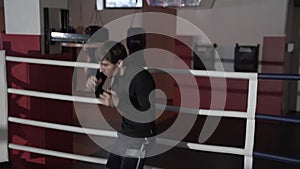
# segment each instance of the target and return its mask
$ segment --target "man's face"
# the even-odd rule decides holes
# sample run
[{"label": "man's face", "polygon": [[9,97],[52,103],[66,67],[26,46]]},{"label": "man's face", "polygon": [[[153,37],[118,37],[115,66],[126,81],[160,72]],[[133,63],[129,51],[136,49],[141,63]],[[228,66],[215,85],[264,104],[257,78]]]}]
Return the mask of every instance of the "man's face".
[{"label": "man's face", "polygon": [[116,64],[114,64],[107,60],[102,60],[100,63],[100,71],[104,73],[107,77],[111,77],[113,76],[115,71],[118,67],[118,65]]}]

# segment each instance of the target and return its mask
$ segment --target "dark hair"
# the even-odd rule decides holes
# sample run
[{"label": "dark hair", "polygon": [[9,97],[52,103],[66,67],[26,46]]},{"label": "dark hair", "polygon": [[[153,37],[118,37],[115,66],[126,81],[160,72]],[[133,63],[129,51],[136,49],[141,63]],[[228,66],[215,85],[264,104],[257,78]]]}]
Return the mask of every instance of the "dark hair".
[{"label": "dark hair", "polygon": [[100,62],[98,61],[106,60],[114,64],[115,64],[120,60],[125,60],[125,59],[127,56],[128,55],[125,47],[119,42],[111,41],[107,41],[103,43],[102,47],[98,48],[96,51],[96,61]]}]

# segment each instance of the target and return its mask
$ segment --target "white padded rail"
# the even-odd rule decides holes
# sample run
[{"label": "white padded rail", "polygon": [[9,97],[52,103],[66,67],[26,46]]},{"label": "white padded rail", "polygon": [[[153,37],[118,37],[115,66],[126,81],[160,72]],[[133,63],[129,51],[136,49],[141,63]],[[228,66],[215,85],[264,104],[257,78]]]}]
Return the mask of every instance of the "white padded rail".
[{"label": "white padded rail", "polygon": [[37,64],[50,65],[60,66],[73,67],[79,67],[86,68],[84,67],[92,68],[96,69],[99,68],[99,65],[94,63],[77,62],[69,61],[64,61],[48,59],[44,59],[26,58],[22,57],[6,56],[6,60],[12,62],[21,62]]},{"label": "white padded rail", "polygon": [[6,71],[5,52],[1,50],[0,51],[0,163],[3,162],[7,162],[8,160],[8,147],[7,149],[8,143],[8,123],[7,119],[8,113],[8,109],[7,90],[7,86]]},{"label": "white padded rail", "polygon": [[[170,73],[179,74],[191,74],[195,76],[215,77],[218,78],[225,78],[242,79],[252,79],[255,75],[255,73],[247,73],[231,72],[213,71],[194,70],[178,69],[163,68],[159,68],[159,70],[163,70]],[[145,67],[145,69],[158,69],[155,67]]]},{"label": "white padded rail", "polygon": [[[17,89],[10,88],[6,91],[11,94],[17,94],[21,95],[37,97],[44,98],[59,100],[70,101],[88,103],[102,104],[103,103],[98,100],[100,99],[95,98],[76,96],[66,95],[62,94],[58,94],[29,90]],[[210,110],[200,109],[198,113],[200,115],[218,116],[227,117],[243,118],[247,118],[249,116],[244,112],[234,111],[214,110]],[[193,109],[181,107],[180,111],[183,113],[187,113],[187,114],[195,112],[195,109]],[[170,110],[178,109],[178,111],[180,107],[173,106],[169,106],[165,110]],[[158,109],[163,108],[164,110],[165,106],[160,104],[156,104],[157,108]],[[172,107],[172,109],[169,109],[169,107]]]},{"label": "white padded rail", "polygon": [[115,131],[111,131],[95,129],[79,127],[67,125],[59,124],[52,123],[25,119],[13,117],[9,117],[8,120],[10,122],[27,125],[52,129],[60,130],[64,131],[73,132],[77,133],[94,135],[98,136],[111,137],[117,137],[117,132]]},{"label": "white padded rail", "polygon": [[[25,146],[16,144],[10,144],[7,146],[11,149],[23,151],[35,153],[39,154],[52,156],[57,157],[65,158],[75,160],[82,161],[99,164],[105,165],[107,161],[107,159],[103,158],[87,156],[83,155],[67,153],[58,151],[51,150],[34,147]],[[144,169],[162,169],[156,167],[146,165],[145,164]]]},{"label": "white padded rail", "polygon": [[[188,148],[193,150],[214,152],[241,155],[245,156],[245,168],[250,169],[252,165],[252,155],[254,140],[254,136],[255,122],[247,113],[243,112],[227,111],[205,110],[199,110],[199,115],[221,116],[226,117],[247,118],[247,124],[246,128],[247,132],[246,134],[245,149],[237,148],[233,147],[217,146],[201,144],[181,142],[179,146],[180,147]],[[110,131],[101,130],[84,128],[72,126],[50,123],[32,120],[22,119],[13,117],[9,117],[8,120],[10,122],[34,126],[55,129],[65,131],[75,132],[84,134],[88,134],[100,136],[117,137],[116,132]],[[73,96],[58,94],[54,94],[42,92],[22,90],[20,89],[8,89],[8,92],[11,93],[38,97],[55,99],[69,101],[80,101],[88,103],[101,103],[93,98],[87,98],[83,97]],[[172,140],[163,139],[159,138],[157,141],[158,144],[169,145],[173,144],[169,144]],[[192,111],[190,108],[181,108],[181,112],[184,113],[194,112],[194,108]],[[173,106],[173,109],[178,109],[179,107]],[[158,105],[158,108],[163,107],[163,105]],[[254,108],[248,110],[254,111]],[[251,94],[249,97],[253,97]],[[181,146],[184,144],[185,146]]]},{"label": "white padded rail", "polygon": [[100,104],[103,103],[98,100],[100,99],[86,97],[76,96],[67,95],[61,94],[57,94],[44,92],[36,91],[27,90],[19,89],[10,88],[6,91],[11,94],[16,94],[30,96],[44,98],[59,100],[70,101],[78,102],[89,103],[93,103]]},{"label": "white padded rail", "polygon": [[183,107],[173,106],[167,106],[159,104],[156,104],[156,108],[162,110],[167,109],[165,110],[171,111],[175,111],[188,114],[196,114],[194,113],[198,111],[198,115],[215,116],[229,117],[240,118],[248,118],[248,116],[246,112],[238,111],[216,110],[200,109],[196,109]]},{"label": "white padded rail", "polygon": [[[117,136],[117,132],[115,131],[101,130],[97,129],[85,128],[67,125],[59,124],[52,123],[25,119],[13,117],[9,117],[8,120],[10,122],[27,125],[45,128],[71,132],[94,135],[99,136],[116,138]],[[246,153],[243,149],[239,148],[220,146],[207,145],[187,142],[179,142],[181,143],[177,145],[177,147],[186,148],[193,150],[197,150],[222,153],[232,154],[243,155]],[[161,138],[157,138],[156,143],[163,145],[171,146],[174,145],[175,140],[165,139]]]},{"label": "white padded rail", "polygon": [[221,146],[202,144],[186,142],[181,141],[179,144],[178,141],[167,139],[161,138],[157,138],[156,141],[157,144],[166,145],[173,146],[171,145],[177,144],[176,147],[179,147],[193,150],[202,151],[212,152],[230,154],[243,155],[245,154],[245,150],[241,148],[231,147]]},{"label": "white padded rail", "polygon": [[201,144],[191,143],[187,143],[187,146],[191,149],[196,150],[213,152],[220,153],[233,154],[240,155],[244,155],[245,153],[244,149],[240,148],[230,147],[221,146],[217,146]]},{"label": "white padded rail", "polygon": [[40,154],[53,156],[58,157],[65,158],[82,161],[90,162],[100,164],[106,164],[107,160],[107,159],[102,158],[98,158],[94,157],[80,155],[68,153],[56,151],[39,148],[26,146],[14,144],[9,144],[8,148],[9,147],[11,149],[18,150],[35,153]]}]

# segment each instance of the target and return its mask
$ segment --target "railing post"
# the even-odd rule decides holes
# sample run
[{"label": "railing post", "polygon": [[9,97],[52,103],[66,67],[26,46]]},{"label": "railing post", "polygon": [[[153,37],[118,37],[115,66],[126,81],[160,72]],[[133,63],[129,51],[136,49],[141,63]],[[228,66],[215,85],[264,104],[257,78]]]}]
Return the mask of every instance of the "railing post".
[{"label": "railing post", "polygon": [[245,147],[245,151],[246,155],[244,157],[244,169],[252,169],[253,167],[253,150],[254,146],[255,126],[255,116],[257,101],[257,95],[258,81],[257,74],[253,73],[249,79],[249,85],[247,103],[247,115],[248,115],[246,124],[246,128]]},{"label": "railing post", "polygon": [[8,162],[8,109],[7,90],[7,86],[6,71],[6,67],[5,52],[6,51],[0,50],[0,153],[0,163]]}]

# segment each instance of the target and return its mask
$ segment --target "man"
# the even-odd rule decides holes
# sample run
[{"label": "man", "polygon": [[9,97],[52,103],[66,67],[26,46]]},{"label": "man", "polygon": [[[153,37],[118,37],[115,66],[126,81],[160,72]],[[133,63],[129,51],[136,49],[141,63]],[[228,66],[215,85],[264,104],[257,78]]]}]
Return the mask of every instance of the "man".
[{"label": "man", "polygon": [[127,52],[124,46],[120,42],[107,41],[96,55],[96,59],[100,62],[100,70],[98,73],[98,77],[102,74],[106,76],[106,80],[111,78],[111,88],[99,90],[98,88],[103,88],[104,84],[102,79],[94,76],[90,77],[86,84],[90,88],[96,88],[96,95],[104,105],[117,108],[117,109],[122,116],[122,126],[120,131],[118,131],[118,138],[109,156],[108,161],[106,166],[110,169],[143,169],[145,152],[151,142],[149,138],[156,135],[156,127],[154,122],[155,116],[155,105],[154,101],[155,97],[154,93],[155,87],[154,81],[150,73],[142,68],[137,66],[137,64],[129,64],[132,62],[127,57]]}]

